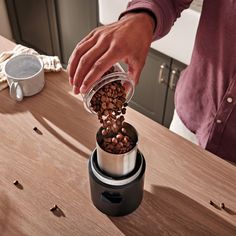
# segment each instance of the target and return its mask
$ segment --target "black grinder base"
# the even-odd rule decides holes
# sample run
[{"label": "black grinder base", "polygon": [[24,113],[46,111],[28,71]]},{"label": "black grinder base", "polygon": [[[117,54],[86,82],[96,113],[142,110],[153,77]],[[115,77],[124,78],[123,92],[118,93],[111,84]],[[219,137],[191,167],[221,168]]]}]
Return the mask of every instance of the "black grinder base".
[{"label": "black grinder base", "polygon": [[88,167],[89,169],[89,174],[91,197],[92,201],[95,207],[99,210],[105,214],[112,216],[123,216],[129,214],[138,208],[142,200],[143,195],[144,177],[146,166],[145,160],[143,156],[138,149],[135,168],[128,175],[120,177],[112,177],[105,174],[99,167],[97,161],[97,153],[95,149],[90,158]]}]

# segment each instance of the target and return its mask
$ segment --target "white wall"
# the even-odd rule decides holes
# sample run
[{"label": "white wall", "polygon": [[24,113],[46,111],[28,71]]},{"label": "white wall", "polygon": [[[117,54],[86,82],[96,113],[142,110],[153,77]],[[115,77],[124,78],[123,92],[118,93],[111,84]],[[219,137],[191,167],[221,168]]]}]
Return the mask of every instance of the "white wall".
[{"label": "white wall", "polygon": [[7,12],[5,2],[4,0],[0,0],[0,35],[1,35],[11,40],[12,40],[12,34],[10,25]]}]

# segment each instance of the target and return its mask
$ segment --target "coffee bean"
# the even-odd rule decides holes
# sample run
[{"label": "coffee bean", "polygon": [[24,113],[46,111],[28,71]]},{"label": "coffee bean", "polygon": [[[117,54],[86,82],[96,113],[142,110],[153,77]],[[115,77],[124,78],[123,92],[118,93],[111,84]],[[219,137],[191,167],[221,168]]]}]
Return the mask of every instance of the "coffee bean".
[{"label": "coffee bean", "polygon": [[110,102],[107,107],[109,108],[107,109],[114,109],[115,105],[114,104]]},{"label": "coffee bean", "polygon": [[33,128],[33,129],[37,134],[42,135],[43,133],[36,127]]},{"label": "coffee bean", "polygon": [[102,103],[102,108],[105,109],[106,109],[107,106],[105,102]]},{"label": "coffee bean", "polygon": [[123,104],[122,105],[122,101],[118,100],[116,104],[119,109],[121,109]]},{"label": "coffee bean", "polygon": [[107,133],[106,129],[103,129],[102,131],[102,135],[105,136],[107,135]]},{"label": "coffee bean", "polygon": [[118,119],[116,122],[117,126],[119,126],[119,128],[122,124],[122,122]]},{"label": "coffee bean", "polygon": [[122,123],[125,119],[123,115],[121,117],[120,115],[120,120]]},{"label": "coffee bean", "polygon": [[123,103],[125,103],[126,99],[125,97],[121,97],[122,104]]},{"label": "coffee bean", "polygon": [[129,141],[128,135],[127,137],[126,135],[123,139],[123,142],[127,144]]},{"label": "coffee bean", "polygon": [[50,207],[50,211],[54,211],[58,209],[58,207],[59,206],[55,205],[51,208]]},{"label": "coffee bean", "polygon": [[110,88],[113,90],[116,90],[116,87],[113,83]]},{"label": "coffee bean", "polygon": [[126,130],[127,129],[123,128],[121,130],[123,134],[126,134]]},{"label": "coffee bean", "polygon": [[122,140],[123,139],[123,135],[120,133],[119,132],[116,136],[116,137],[118,140]]},{"label": "coffee bean", "polygon": [[106,122],[107,125],[110,126],[112,125],[112,123],[111,119],[107,119]]},{"label": "coffee bean", "polygon": [[213,201],[210,200],[209,204],[210,202],[210,205],[214,205]]},{"label": "coffee bean", "polygon": [[111,129],[112,130],[111,126],[107,126],[109,127],[106,127],[106,132],[109,133],[110,133]]},{"label": "coffee bean", "polygon": [[103,95],[101,98],[101,102],[105,102],[106,101],[106,97]]},{"label": "coffee bean", "polygon": [[111,143],[112,142],[112,138],[107,138],[103,140],[107,143]]},{"label": "coffee bean", "polygon": [[223,209],[225,209],[225,204],[223,203],[221,203],[220,207]]},{"label": "coffee bean", "polygon": [[115,144],[119,143],[118,142],[116,138],[114,136],[112,139],[112,143]]},{"label": "coffee bean", "polygon": [[112,128],[115,130],[117,130],[119,127],[115,122],[112,124]]},{"label": "coffee bean", "polygon": [[122,114],[124,114],[126,113],[126,108],[122,108],[122,112],[121,110]]},{"label": "coffee bean", "polygon": [[112,115],[111,113],[110,118],[112,118],[114,120],[118,119],[117,118],[115,114],[114,115],[112,111]]},{"label": "coffee bean", "polygon": [[105,110],[103,114],[106,116],[110,115],[109,114],[109,111],[107,110]]},{"label": "coffee bean", "polygon": [[119,142],[119,146],[122,148],[124,145],[122,142]]}]

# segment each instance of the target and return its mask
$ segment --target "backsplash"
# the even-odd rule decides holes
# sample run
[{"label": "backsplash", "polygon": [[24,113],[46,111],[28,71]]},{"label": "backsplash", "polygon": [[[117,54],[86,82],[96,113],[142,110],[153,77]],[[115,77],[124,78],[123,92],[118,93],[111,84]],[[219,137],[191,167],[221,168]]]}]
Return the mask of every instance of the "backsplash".
[{"label": "backsplash", "polygon": [[199,12],[201,12],[203,1],[204,0],[194,0],[191,5],[190,8]]}]

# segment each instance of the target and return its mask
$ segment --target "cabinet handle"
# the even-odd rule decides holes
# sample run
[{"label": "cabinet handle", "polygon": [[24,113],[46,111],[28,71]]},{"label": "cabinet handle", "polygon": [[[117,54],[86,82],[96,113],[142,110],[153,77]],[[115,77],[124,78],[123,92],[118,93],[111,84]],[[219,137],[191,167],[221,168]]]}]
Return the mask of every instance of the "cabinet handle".
[{"label": "cabinet handle", "polygon": [[165,79],[165,75],[164,77],[165,73],[164,74],[165,70],[166,70],[170,67],[166,64],[164,62],[160,67],[158,81],[161,85],[161,83],[167,84],[168,83],[167,79],[168,81],[168,78]]},{"label": "cabinet handle", "polygon": [[173,69],[171,72],[170,81],[169,86],[171,90],[175,90],[177,82],[178,79],[180,74],[180,70],[178,69]]}]

